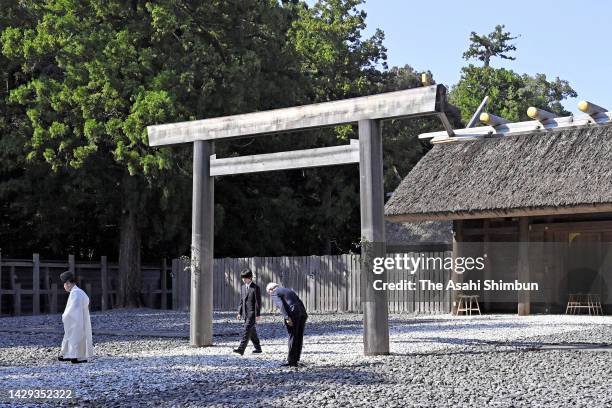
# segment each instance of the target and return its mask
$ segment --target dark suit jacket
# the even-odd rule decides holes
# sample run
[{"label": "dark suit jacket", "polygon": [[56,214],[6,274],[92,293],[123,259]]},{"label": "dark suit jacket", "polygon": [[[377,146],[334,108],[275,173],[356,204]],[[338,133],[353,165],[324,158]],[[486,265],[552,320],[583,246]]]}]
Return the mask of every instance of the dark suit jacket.
[{"label": "dark suit jacket", "polygon": [[302,302],[294,291],[290,289],[282,287],[279,287],[273,291],[272,296],[273,301],[285,318],[290,317],[294,319],[301,317],[307,317],[306,310]]},{"label": "dark suit jacket", "polygon": [[238,312],[242,317],[247,318],[251,316],[260,316],[261,302],[261,294],[259,286],[252,281],[248,289],[244,283],[241,287],[240,302]]}]

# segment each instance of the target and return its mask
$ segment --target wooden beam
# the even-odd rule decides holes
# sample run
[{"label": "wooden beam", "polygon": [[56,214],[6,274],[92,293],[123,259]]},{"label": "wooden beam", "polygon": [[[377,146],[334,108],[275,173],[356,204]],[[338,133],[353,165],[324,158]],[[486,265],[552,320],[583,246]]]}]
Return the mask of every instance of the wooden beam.
[{"label": "wooden beam", "polygon": [[252,113],[169,124],[147,126],[149,146],[158,146],[192,142],[196,140],[217,140],[277,133],[357,122],[366,119],[385,119],[442,113],[446,97],[446,89],[442,84],[424,87],[342,100]]},{"label": "wooden beam", "polygon": [[455,134],[451,124],[448,118],[444,112],[442,112],[438,114],[438,115],[442,123],[442,124],[446,131],[448,136],[451,137],[455,136]]},{"label": "wooden beam", "polygon": [[530,224],[531,232],[554,231],[567,231],[572,230],[586,232],[604,231],[608,230],[612,231],[612,221],[600,220],[595,220],[591,221],[565,222],[553,222],[541,224]]},{"label": "wooden beam", "polygon": [[210,171],[210,176],[218,176],[236,174],[261,172],[303,168],[319,167],[355,163],[359,162],[359,140],[351,140],[349,145],[320,148],[274,153],[217,159],[214,155],[211,158]]},{"label": "wooden beam", "polygon": [[375,290],[373,284],[375,279],[379,279],[386,283],[387,272],[380,275],[374,275],[372,267],[374,257],[386,257],[385,241],[383,171],[382,138],[380,122],[372,120],[361,120],[359,124],[360,162],[360,204],[362,251],[361,261],[362,266],[361,270],[363,286],[362,295],[364,330],[363,334],[365,355],[384,355],[389,353],[388,306],[386,290]]},{"label": "wooden beam", "polygon": [[487,106],[489,98],[488,94],[487,97],[486,95],[477,109],[474,113],[466,126],[466,128],[471,128],[475,126],[480,120],[480,116],[481,114]]},{"label": "wooden beam", "polygon": [[[509,235],[518,233],[518,228],[508,226],[510,227],[494,227],[472,228],[464,228],[463,232],[464,236],[487,235],[485,234],[494,235]],[[487,218],[482,221],[487,223],[491,220]]]},{"label": "wooden beam", "polygon": [[574,214],[582,214],[608,212],[612,212],[612,204],[579,205],[570,207],[542,207],[530,209],[518,208],[520,209],[498,210],[486,210],[475,212],[448,212],[411,214],[393,215],[386,215],[385,219],[389,221],[396,222],[429,221],[451,220],[464,219],[499,218],[530,216],[563,215]]}]

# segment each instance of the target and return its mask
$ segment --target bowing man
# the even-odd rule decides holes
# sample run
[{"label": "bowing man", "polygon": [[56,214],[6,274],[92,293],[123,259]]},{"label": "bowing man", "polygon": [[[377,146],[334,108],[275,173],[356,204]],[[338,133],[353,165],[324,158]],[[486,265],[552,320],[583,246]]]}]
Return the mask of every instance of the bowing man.
[{"label": "bowing man", "polygon": [[300,359],[302,349],[305,324],[308,316],[305,308],[302,302],[294,291],[287,288],[281,287],[276,283],[272,282],[267,285],[266,289],[268,293],[284,318],[285,325],[289,336],[288,341],[288,356],[287,363],[282,364],[282,366],[297,367]]}]

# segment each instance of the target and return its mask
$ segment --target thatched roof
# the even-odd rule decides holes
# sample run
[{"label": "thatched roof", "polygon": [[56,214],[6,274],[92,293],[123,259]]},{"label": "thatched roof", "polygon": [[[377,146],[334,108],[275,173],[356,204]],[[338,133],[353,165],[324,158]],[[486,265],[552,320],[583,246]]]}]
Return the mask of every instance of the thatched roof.
[{"label": "thatched roof", "polygon": [[448,243],[452,242],[452,221],[419,221],[398,223],[387,221],[385,223],[385,231],[386,241],[391,244],[412,243]]},{"label": "thatched roof", "polygon": [[385,214],[390,221],[402,221],[465,218],[520,215],[539,215],[577,212],[612,211],[612,125],[594,125],[551,131],[538,131],[534,133],[482,138],[470,141],[436,144],[419,162],[401,183],[385,206]]}]

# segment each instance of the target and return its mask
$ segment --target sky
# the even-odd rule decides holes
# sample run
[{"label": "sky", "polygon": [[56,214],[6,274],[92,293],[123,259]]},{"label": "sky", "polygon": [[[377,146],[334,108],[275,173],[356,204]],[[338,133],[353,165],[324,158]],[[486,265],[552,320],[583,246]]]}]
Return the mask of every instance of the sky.
[{"label": "sky", "polygon": [[[489,34],[497,24],[504,24],[512,36],[521,35],[514,42],[517,48],[515,61],[494,58],[490,64],[494,67],[503,67],[521,74],[544,73],[550,79],[557,77],[567,80],[578,94],[578,98],[567,99],[563,103],[566,109],[576,114],[582,114],[576,107],[579,100],[586,100],[612,110],[612,93],[607,79],[612,71],[612,53],[608,47],[612,38],[612,1],[604,0],[511,1],[453,0],[422,1],[403,0],[367,0],[362,7],[367,13],[365,34],[369,36],[378,28],[384,31],[386,39],[384,43],[388,50],[388,67],[410,65],[418,71],[430,70],[436,82],[450,87],[459,80],[460,69],[468,63],[461,56],[469,45],[469,36],[472,31],[482,34]],[[482,65],[479,60],[471,60],[476,65]]]}]

